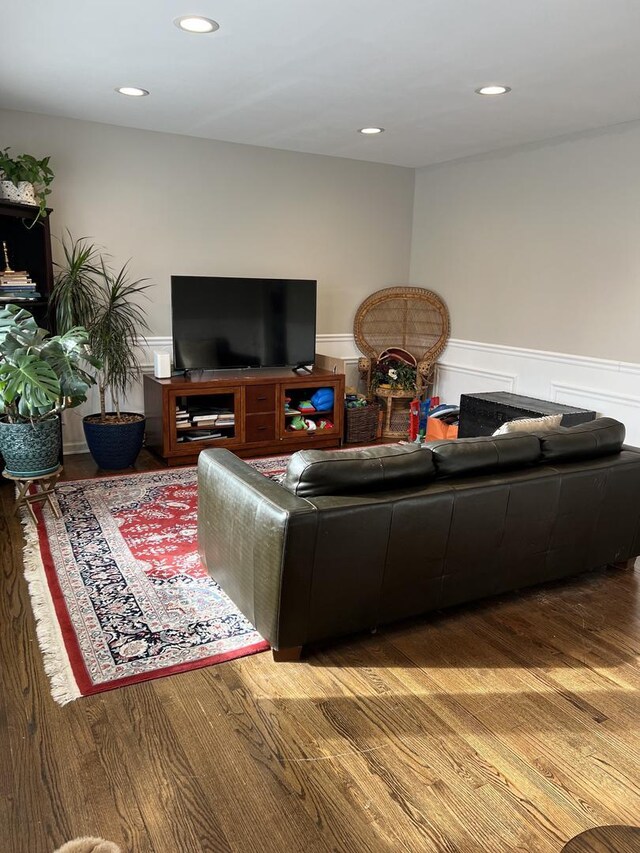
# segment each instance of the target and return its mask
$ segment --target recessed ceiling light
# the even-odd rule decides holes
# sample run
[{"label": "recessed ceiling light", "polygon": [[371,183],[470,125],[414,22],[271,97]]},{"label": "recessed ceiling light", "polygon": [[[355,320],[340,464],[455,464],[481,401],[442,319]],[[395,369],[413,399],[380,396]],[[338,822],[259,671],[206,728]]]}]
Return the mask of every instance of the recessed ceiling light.
[{"label": "recessed ceiling light", "polygon": [[360,129],[359,128],[359,132],[366,135],[372,135],[379,134],[384,132],[384,128],[378,127],[365,127]]},{"label": "recessed ceiling light", "polygon": [[189,15],[180,17],[174,20],[174,24],[179,28],[187,32],[202,34],[214,32],[219,29],[219,25],[216,21],[200,16]]},{"label": "recessed ceiling light", "polygon": [[475,89],[475,92],[480,95],[500,95],[505,94],[511,91],[510,87],[502,85],[488,85]]},{"label": "recessed ceiling light", "polygon": [[149,95],[149,91],[138,87],[124,86],[122,87],[118,87],[115,91],[123,95],[134,97],[143,97]]}]

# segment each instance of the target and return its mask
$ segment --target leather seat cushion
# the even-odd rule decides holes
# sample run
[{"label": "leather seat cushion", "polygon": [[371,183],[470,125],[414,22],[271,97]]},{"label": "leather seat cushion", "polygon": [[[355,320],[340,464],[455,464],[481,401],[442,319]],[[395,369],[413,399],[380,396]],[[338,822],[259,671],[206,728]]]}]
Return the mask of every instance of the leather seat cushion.
[{"label": "leather seat cushion", "polygon": [[540,440],[536,436],[528,434],[513,433],[497,436],[488,436],[431,442],[425,445],[433,452],[438,477],[447,477],[479,473],[491,470],[499,471],[503,469],[534,464],[541,459]]},{"label": "leather seat cushion", "polygon": [[435,468],[431,451],[417,446],[387,445],[378,447],[338,451],[308,450],[298,451],[291,456],[281,484],[291,492],[301,497],[363,493],[375,489],[393,489],[423,483],[435,476]]},{"label": "leather seat cushion", "polygon": [[623,424],[611,418],[601,418],[568,428],[559,428],[551,432],[542,433],[538,436],[541,446],[542,455],[545,461],[557,461],[602,456],[618,453],[622,450],[626,432]]}]

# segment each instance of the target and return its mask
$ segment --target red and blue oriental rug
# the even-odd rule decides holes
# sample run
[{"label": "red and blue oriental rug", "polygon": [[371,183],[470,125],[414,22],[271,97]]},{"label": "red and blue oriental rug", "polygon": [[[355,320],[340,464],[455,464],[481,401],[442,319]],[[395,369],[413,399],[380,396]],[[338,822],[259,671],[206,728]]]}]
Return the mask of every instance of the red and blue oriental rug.
[{"label": "red and blue oriental rug", "polygon": [[[196,467],[59,483],[56,492],[62,515],[57,520],[47,508],[38,512],[37,528],[26,520],[25,566],[45,668],[50,678],[53,698],[62,704],[76,698],[154,678],[190,670],[266,650],[268,645],[204,570],[197,553],[197,504]],[[249,463],[266,476],[275,476],[284,470],[288,457],[270,457]]]}]

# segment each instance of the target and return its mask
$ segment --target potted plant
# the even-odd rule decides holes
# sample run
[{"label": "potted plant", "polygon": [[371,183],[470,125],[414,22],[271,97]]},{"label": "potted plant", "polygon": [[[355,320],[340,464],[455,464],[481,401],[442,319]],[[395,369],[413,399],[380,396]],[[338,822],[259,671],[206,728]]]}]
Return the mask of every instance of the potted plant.
[{"label": "potted plant", "polygon": [[46,216],[46,198],[50,191],[49,187],[53,180],[54,175],[49,165],[50,156],[39,160],[28,154],[22,154],[12,158],[9,154],[10,148],[0,149],[0,198],[9,201],[37,206],[38,212],[33,224],[41,217]]},{"label": "potted plant", "polygon": [[85,401],[88,388],[96,382],[87,368],[99,368],[99,361],[88,351],[88,332],[82,327],[72,327],[63,335],[53,336],[38,326],[31,313],[13,304],[0,309],[0,450],[5,460],[7,472],[18,477],[37,476],[53,472],[59,464],[60,442],[60,427],[58,414]]},{"label": "potted plant", "polygon": [[[88,330],[90,352],[101,362],[97,377],[101,412],[85,416],[83,420],[85,435],[91,454],[99,467],[108,470],[119,470],[133,465],[141,449],[144,437],[145,418],[142,414],[122,411],[121,400],[141,373],[135,353],[144,332],[149,329],[143,310],[136,300],[149,286],[145,279],[131,280],[127,263],[116,272],[111,269],[97,247],[85,237],[75,241],[68,234],[68,240],[63,243],[65,262],[59,265],[51,297],[51,302],[60,331],[81,324]],[[107,395],[114,410],[107,411]]]},{"label": "potted plant", "polygon": [[416,367],[396,358],[388,358],[377,362],[372,372],[371,383],[371,393],[377,393],[379,389],[415,393],[417,385],[417,374]]}]

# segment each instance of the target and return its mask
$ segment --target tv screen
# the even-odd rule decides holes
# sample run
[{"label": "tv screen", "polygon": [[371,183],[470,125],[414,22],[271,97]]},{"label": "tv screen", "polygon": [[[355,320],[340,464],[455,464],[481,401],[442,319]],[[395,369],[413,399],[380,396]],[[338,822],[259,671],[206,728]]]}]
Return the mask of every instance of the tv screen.
[{"label": "tv screen", "polygon": [[171,283],[174,365],[176,369],[216,369],[258,367],[294,366],[315,363],[316,305],[316,280],[302,280],[180,276],[171,276]]}]

